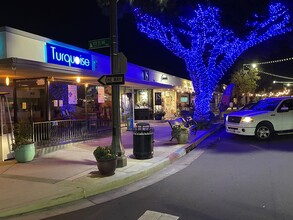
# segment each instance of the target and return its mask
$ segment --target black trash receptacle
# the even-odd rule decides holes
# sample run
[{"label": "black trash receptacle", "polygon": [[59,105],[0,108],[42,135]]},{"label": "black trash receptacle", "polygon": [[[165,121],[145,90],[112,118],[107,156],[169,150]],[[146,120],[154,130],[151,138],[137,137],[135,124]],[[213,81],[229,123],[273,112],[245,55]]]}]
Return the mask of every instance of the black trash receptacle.
[{"label": "black trash receptacle", "polygon": [[154,134],[154,128],[150,127],[150,123],[141,122],[143,123],[137,123],[136,128],[134,128],[133,135],[133,154],[136,159],[149,159],[153,157]]}]

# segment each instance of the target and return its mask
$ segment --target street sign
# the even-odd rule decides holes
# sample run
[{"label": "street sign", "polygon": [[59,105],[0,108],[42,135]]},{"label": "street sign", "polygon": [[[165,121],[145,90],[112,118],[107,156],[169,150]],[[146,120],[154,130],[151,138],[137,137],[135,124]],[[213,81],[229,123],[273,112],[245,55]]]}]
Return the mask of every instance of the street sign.
[{"label": "street sign", "polygon": [[94,50],[92,49],[97,49],[101,48],[110,47],[111,42],[110,39],[111,38],[104,38],[100,39],[92,40],[88,42],[89,44],[89,49]]},{"label": "street sign", "polygon": [[104,75],[100,78],[98,79],[98,83],[99,82],[103,85],[109,85],[120,84],[124,84],[125,82],[124,74],[115,74],[111,75]]}]

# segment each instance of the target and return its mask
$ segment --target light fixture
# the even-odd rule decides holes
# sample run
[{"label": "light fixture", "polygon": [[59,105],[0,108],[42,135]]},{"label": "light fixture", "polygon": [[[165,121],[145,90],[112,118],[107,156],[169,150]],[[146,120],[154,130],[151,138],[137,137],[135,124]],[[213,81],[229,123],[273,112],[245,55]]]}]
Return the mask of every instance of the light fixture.
[{"label": "light fixture", "polygon": [[76,80],[77,83],[80,83],[81,80],[80,77],[77,77]]},{"label": "light fixture", "polygon": [[9,86],[10,82],[10,80],[8,76],[7,76],[5,80],[7,86]]},{"label": "light fixture", "polygon": [[168,76],[164,74],[161,75],[161,80],[168,80]]}]

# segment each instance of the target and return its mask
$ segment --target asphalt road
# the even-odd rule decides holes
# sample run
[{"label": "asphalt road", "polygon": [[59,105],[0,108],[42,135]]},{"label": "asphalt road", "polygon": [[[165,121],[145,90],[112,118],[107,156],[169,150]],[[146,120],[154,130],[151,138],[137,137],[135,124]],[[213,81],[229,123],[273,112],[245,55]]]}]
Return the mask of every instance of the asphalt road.
[{"label": "asphalt road", "polygon": [[[262,142],[252,137],[234,136],[222,130],[199,145],[196,150],[191,152],[157,175],[133,185],[104,196],[114,198],[113,193],[125,195],[102,203],[101,197],[92,197],[91,202],[98,204],[91,207],[47,218],[51,220],[64,219],[84,219],[119,220],[123,219],[136,220],[145,215],[146,211],[151,211],[154,216],[164,213],[170,215],[165,219],[219,220],[248,220],[289,220],[293,219],[293,193],[291,189],[293,185],[293,136],[277,136],[273,140]],[[55,214],[52,209],[50,215]]]}]

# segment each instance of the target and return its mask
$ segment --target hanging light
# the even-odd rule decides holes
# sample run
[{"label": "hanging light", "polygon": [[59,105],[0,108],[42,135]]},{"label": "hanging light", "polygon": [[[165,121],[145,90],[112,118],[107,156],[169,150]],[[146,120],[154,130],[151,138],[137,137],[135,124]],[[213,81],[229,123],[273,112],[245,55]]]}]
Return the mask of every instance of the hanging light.
[{"label": "hanging light", "polygon": [[7,86],[9,86],[10,82],[10,80],[8,76],[7,76],[5,80]]},{"label": "hanging light", "polygon": [[81,80],[80,77],[77,77],[76,80],[77,83],[80,83]]}]

